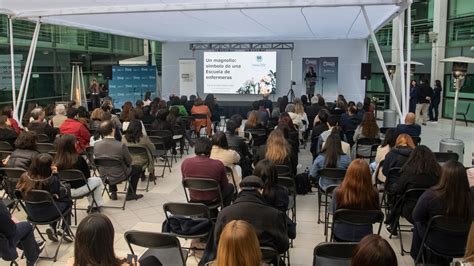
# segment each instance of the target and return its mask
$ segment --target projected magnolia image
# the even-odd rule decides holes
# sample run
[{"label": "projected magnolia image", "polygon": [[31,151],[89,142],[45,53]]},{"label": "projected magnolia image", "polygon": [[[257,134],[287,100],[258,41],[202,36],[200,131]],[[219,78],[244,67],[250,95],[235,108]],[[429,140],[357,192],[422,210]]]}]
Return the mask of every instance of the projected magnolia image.
[{"label": "projected magnolia image", "polygon": [[261,94],[274,93],[276,90],[276,52],[204,52],[204,93],[229,94]]}]

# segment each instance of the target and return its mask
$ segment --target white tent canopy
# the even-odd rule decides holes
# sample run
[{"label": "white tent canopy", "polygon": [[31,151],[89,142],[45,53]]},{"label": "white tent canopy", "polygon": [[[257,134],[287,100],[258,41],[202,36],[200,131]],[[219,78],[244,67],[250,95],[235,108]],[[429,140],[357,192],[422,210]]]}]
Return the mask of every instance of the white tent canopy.
[{"label": "white tent canopy", "polygon": [[408,0],[271,0],[150,0],[35,0],[0,0],[0,13],[7,13],[16,18],[34,20],[40,16],[43,23],[63,25],[103,32],[160,41],[227,41],[302,40],[333,39],[367,39],[370,33],[367,28],[360,8],[365,5],[371,24],[376,31],[400,11],[406,9]]}]

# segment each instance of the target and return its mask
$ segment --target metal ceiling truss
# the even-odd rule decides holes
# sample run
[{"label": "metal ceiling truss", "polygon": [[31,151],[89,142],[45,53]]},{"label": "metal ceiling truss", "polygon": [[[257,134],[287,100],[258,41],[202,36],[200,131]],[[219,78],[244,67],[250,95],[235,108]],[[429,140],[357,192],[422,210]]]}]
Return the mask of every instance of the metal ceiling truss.
[{"label": "metal ceiling truss", "polygon": [[271,50],[294,50],[294,42],[271,42],[269,43],[190,43],[190,50],[209,50],[226,51],[243,50],[248,51]]}]

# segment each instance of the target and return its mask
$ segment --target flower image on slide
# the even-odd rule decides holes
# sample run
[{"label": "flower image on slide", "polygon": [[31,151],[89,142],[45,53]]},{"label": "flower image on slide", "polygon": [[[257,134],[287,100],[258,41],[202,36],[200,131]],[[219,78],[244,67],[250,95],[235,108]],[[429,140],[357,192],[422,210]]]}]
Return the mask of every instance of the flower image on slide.
[{"label": "flower image on slide", "polygon": [[269,70],[269,74],[265,75],[258,80],[258,82],[255,82],[253,78],[244,82],[240,88],[236,91],[236,93],[241,94],[272,94],[276,93],[276,72],[271,70]]}]

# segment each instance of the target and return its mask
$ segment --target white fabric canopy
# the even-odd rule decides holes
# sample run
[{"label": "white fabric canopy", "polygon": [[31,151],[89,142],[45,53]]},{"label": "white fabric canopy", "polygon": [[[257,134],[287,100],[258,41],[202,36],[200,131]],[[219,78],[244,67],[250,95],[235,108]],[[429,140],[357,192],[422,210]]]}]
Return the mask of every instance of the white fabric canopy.
[{"label": "white fabric canopy", "polygon": [[11,14],[14,18],[35,20],[40,16],[43,23],[48,23],[152,40],[167,41],[251,41],[313,40],[322,39],[364,39],[370,36],[360,8],[365,5],[373,29],[378,29],[399,12],[407,7],[409,0],[256,0],[121,0],[0,0],[0,13]]}]

